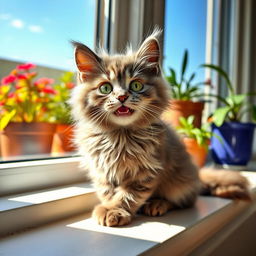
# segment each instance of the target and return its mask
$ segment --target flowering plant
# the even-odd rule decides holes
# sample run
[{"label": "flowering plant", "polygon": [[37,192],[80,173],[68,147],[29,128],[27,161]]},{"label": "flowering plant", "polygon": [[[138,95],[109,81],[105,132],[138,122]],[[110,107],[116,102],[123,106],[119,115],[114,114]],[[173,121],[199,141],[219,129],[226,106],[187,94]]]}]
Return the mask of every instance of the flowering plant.
[{"label": "flowering plant", "polygon": [[33,63],[28,63],[17,66],[8,76],[2,78],[0,85],[0,130],[4,129],[10,121],[19,122],[55,122],[56,120],[54,112],[54,98],[57,92],[53,87],[54,80],[49,78],[41,78],[34,80],[38,73],[31,71],[36,67]]},{"label": "flowering plant", "polygon": [[54,111],[55,113],[56,122],[62,124],[70,124],[72,123],[71,118],[71,109],[69,103],[68,105],[68,101],[70,97],[71,90],[74,86],[74,84],[73,80],[74,76],[73,72],[65,72],[60,78],[60,82],[54,85],[53,87],[57,92],[54,97],[54,101],[55,107]]},{"label": "flowering plant", "polygon": [[213,122],[216,126],[221,126],[225,121],[236,122],[241,122],[244,115],[247,113],[251,116],[252,121],[256,122],[256,105],[250,104],[247,97],[255,97],[256,93],[254,92],[250,92],[241,94],[237,94],[231,81],[228,75],[221,67],[211,64],[203,64],[202,67],[209,68],[217,72],[225,79],[228,90],[228,96],[224,97],[217,95],[214,96],[219,99],[223,106],[217,108],[208,120]]}]

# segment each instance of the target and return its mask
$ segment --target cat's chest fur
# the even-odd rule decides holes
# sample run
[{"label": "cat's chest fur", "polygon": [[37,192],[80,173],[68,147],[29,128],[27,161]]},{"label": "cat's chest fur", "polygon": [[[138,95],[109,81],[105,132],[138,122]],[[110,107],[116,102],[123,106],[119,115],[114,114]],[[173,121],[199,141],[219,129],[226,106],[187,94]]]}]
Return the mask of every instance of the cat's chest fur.
[{"label": "cat's chest fur", "polygon": [[158,125],[154,125],[147,128],[134,130],[130,129],[121,129],[109,132],[102,133],[98,133],[91,131],[84,137],[82,145],[82,153],[87,155],[90,163],[88,167],[92,178],[100,173],[106,176],[110,180],[111,180],[118,176],[122,179],[133,176],[134,178],[141,173],[145,171],[155,173],[159,171],[162,167],[159,157],[159,150],[161,142],[161,136],[163,132],[163,128]]}]

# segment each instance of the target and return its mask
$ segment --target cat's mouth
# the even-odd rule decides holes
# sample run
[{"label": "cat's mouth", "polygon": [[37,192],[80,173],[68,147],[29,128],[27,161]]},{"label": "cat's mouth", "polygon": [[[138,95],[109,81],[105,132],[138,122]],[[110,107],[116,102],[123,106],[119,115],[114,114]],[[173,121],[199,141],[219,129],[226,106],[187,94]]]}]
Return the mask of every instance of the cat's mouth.
[{"label": "cat's mouth", "polygon": [[134,110],[125,106],[122,106],[118,108],[114,113],[115,115],[120,116],[129,116],[133,114]]}]

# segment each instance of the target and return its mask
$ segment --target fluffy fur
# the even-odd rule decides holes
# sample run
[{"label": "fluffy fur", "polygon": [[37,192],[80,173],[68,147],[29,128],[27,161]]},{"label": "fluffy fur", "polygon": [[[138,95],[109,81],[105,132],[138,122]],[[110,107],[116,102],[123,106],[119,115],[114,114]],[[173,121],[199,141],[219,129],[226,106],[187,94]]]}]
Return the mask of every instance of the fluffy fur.
[{"label": "fluffy fur", "polygon": [[[235,172],[228,172],[208,170],[199,171],[192,161],[184,146],[174,130],[161,121],[160,116],[167,106],[169,100],[166,82],[162,74],[160,66],[160,49],[158,41],[159,31],[155,32],[147,38],[136,52],[129,51],[124,54],[111,56],[105,54],[98,55],[82,44],[74,42],[75,50],[75,58],[78,69],[78,84],[73,92],[72,101],[73,115],[76,122],[76,143],[84,159],[83,164],[97,189],[98,196],[102,203],[93,210],[93,216],[101,225],[114,226],[120,226],[130,223],[133,216],[138,211],[151,216],[161,215],[173,208],[180,208],[192,206],[201,190],[221,197],[249,199],[247,180]],[[100,87],[105,84],[110,84],[112,89],[110,93],[105,94],[100,91]],[[131,85],[134,81],[142,84],[143,88],[139,91],[132,90]]]}]

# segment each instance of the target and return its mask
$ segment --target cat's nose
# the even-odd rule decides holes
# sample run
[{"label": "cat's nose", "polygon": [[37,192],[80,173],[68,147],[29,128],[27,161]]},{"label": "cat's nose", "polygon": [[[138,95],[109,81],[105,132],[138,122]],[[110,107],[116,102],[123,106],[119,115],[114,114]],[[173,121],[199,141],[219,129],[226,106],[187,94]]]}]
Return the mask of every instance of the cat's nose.
[{"label": "cat's nose", "polygon": [[128,96],[126,95],[120,95],[119,97],[118,95],[118,100],[122,103],[123,103],[127,100]]}]

